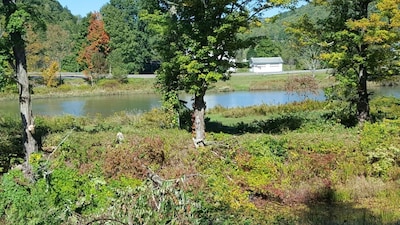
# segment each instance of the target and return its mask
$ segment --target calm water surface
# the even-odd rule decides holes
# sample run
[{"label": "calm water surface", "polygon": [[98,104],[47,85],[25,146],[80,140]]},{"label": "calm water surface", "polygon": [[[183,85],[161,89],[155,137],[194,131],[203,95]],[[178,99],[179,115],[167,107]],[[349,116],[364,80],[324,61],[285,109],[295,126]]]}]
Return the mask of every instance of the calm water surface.
[{"label": "calm water surface", "polygon": [[[126,111],[124,112],[135,114],[147,111],[161,106],[161,99],[159,95],[151,94],[137,94],[133,95],[123,95],[91,97],[76,97],[45,99],[33,99],[33,113],[43,115],[66,115],[83,116],[100,114],[104,116],[108,116],[117,112]],[[208,108],[212,108],[218,105],[229,108],[236,107],[243,107],[262,104],[275,105],[298,101],[302,101],[304,97],[296,95],[289,95],[284,91],[265,91],[249,92],[244,92],[210,93],[206,95],[205,99]],[[0,114],[18,114],[18,104],[17,100],[10,100],[8,101],[0,101]],[[380,95],[400,97],[400,88],[396,87],[382,88],[374,91],[376,95]],[[309,95],[308,98],[316,100],[325,100],[322,91],[316,95]],[[185,95],[180,98],[188,102],[187,106],[191,107],[191,96]]]}]

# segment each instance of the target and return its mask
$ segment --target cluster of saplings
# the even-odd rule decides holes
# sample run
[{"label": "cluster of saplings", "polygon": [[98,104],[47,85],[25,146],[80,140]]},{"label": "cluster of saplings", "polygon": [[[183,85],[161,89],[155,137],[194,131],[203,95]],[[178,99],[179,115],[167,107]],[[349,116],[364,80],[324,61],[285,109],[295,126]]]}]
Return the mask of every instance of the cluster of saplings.
[{"label": "cluster of saplings", "polygon": [[392,98],[379,98],[371,100],[371,115],[374,122],[366,122],[362,127],[349,124],[349,118],[337,103],[308,101],[277,106],[262,105],[244,108],[228,109],[217,107],[208,111],[206,147],[194,148],[191,132],[178,127],[172,115],[160,109],[139,115],[132,115],[122,112],[109,117],[74,117],[70,116],[54,117],[36,116],[36,135],[42,137],[40,151],[32,154],[29,161],[33,168],[33,182],[27,179],[17,165],[23,161],[18,118],[1,116],[0,121],[1,131],[0,146],[2,150],[1,167],[3,172],[0,188],[0,212],[2,224],[344,224],[397,224],[400,220],[400,214],[398,210],[400,166],[399,100]]}]

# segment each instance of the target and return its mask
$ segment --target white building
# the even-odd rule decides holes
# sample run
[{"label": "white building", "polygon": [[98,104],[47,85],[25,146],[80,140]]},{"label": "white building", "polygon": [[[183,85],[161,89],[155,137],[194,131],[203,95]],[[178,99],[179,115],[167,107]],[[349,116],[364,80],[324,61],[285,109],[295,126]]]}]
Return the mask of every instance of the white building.
[{"label": "white building", "polygon": [[283,70],[283,61],[281,57],[252,57],[250,60],[250,71],[253,72],[257,73],[266,72],[282,72]]}]

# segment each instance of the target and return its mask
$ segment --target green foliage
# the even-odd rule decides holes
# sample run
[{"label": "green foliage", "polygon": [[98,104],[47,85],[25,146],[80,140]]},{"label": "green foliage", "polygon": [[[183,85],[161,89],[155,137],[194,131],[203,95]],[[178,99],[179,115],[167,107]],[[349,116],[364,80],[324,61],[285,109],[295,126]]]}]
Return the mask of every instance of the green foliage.
[{"label": "green foliage", "polygon": [[76,171],[68,168],[60,168],[52,170],[46,177],[41,178],[32,184],[25,180],[21,172],[16,170],[2,177],[2,192],[0,192],[0,198],[2,203],[0,206],[0,214],[5,217],[6,221],[10,224],[54,224],[67,223],[79,219],[79,215],[83,215],[90,212],[92,213],[102,208],[108,202],[113,193],[106,185],[106,182],[100,178],[91,178],[79,175]]},{"label": "green foliage", "polygon": [[274,156],[278,159],[282,161],[286,160],[288,156],[287,140],[283,139],[282,140],[267,136],[266,137],[255,140],[251,142],[250,141],[249,151],[252,155],[259,156]]},{"label": "green foliage", "polygon": [[[341,77],[340,82],[346,82],[342,86],[348,92],[352,92],[348,99],[346,99],[349,103],[357,105],[356,111],[357,119],[361,122],[369,119],[369,96],[367,82],[369,80],[381,80],[394,74],[385,68],[392,68],[397,66],[396,56],[397,42],[388,36],[398,36],[398,28],[400,24],[392,20],[400,12],[387,5],[398,4],[391,0],[374,1],[370,0],[361,2],[345,1],[337,0],[339,1],[322,1],[330,11],[330,15],[323,21],[324,29],[321,36],[321,41],[327,52],[320,56],[326,60],[331,67],[335,68],[335,73]],[[375,7],[371,7],[373,3]]]},{"label": "green foliage", "polygon": [[0,52],[3,54],[0,57],[0,92],[2,92],[6,90],[10,85],[14,83],[12,78],[13,72],[7,60],[7,57],[3,55],[4,54],[1,49],[2,49],[2,45],[1,47],[3,41],[0,40]]},{"label": "green foliage", "polygon": [[260,121],[256,120],[251,123],[245,123],[241,122],[237,124],[236,129],[240,132],[247,133],[245,132],[258,133],[281,133],[283,132],[297,129],[301,127],[304,119],[296,114],[287,114],[285,115],[280,115],[273,118],[271,118],[267,120],[262,120]]},{"label": "green foliage", "polygon": [[[236,113],[228,113],[229,109],[214,109],[220,113],[236,116],[236,122],[247,120],[245,116],[261,115],[260,119],[286,118],[291,115],[302,120],[302,127],[274,134],[250,133],[232,135],[228,132],[208,132],[207,147],[195,149],[189,132],[177,129],[170,129],[154,119],[165,120],[162,110],[135,116],[123,113],[107,117],[36,117],[37,131],[42,137],[42,151],[34,154],[29,158],[35,173],[35,183],[29,183],[18,169],[12,170],[2,176],[0,188],[0,216],[4,224],[62,224],[115,223],[124,222],[165,224],[169,223],[182,224],[301,224],[330,222],[334,224],[345,221],[364,221],[369,224],[389,224],[398,221],[398,179],[400,172],[398,119],[393,119],[397,113],[396,99],[378,99],[371,102],[373,107],[382,108],[381,121],[376,123],[365,123],[363,128],[347,128],[334,121],[321,117],[327,111],[325,102],[307,102],[277,106],[263,106],[232,109]],[[0,122],[1,130],[0,147],[8,147],[18,133],[17,118],[3,118]],[[116,142],[115,134],[122,131],[125,139],[121,142]],[[155,174],[162,180],[161,185],[155,184],[150,178]]]},{"label": "green foliage", "polygon": [[311,100],[306,100],[306,101],[290,103],[289,104],[275,105],[274,106],[265,104],[255,106],[240,108],[230,108],[230,109],[219,106],[214,107],[214,108],[209,110],[209,113],[214,114],[220,114],[228,118],[238,118],[248,116],[267,116],[273,114],[285,114],[305,112],[316,111],[324,109],[326,106],[326,102],[315,101]]},{"label": "green foliage", "polygon": [[366,156],[366,161],[370,166],[369,171],[371,175],[386,178],[394,166],[398,166],[400,162],[400,151],[397,146],[399,146],[400,142],[398,128],[399,120],[383,120],[382,122],[371,124],[365,124],[362,131],[361,136],[361,140],[360,145],[361,149]]},{"label": "green foliage", "polygon": [[164,16],[158,12],[152,14],[151,18],[155,18],[159,23],[161,27],[152,27],[160,34],[161,40],[157,42],[157,49],[161,57],[162,62],[161,67],[157,72],[157,81],[156,86],[161,93],[165,95],[172,91],[184,91],[194,96],[192,129],[195,131],[195,138],[198,140],[205,140],[205,120],[204,115],[206,107],[204,97],[210,85],[220,80],[225,80],[229,79],[230,73],[228,69],[233,66],[233,61],[236,51],[246,46],[246,41],[238,38],[237,33],[242,33],[247,30],[249,23],[249,12],[244,5],[236,4],[236,1],[221,1],[213,0],[206,2],[200,0],[192,1],[175,1],[162,6]]},{"label": "green foliage", "polygon": [[23,160],[24,154],[22,150],[22,144],[20,138],[20,126],[21,128],[20,122],[16,117],[6,116],[0,116],[0,150],[1,148],[0,157],[0,174],[7,172],[11,167],[24,161]]},{"label": "green foliage", "polygon": [[249,59],[252,57],[274,57],[279,56],[281,55],[281,51],[278,45],[268,37],[264,37],[262,38],[258,38],[260,39],[257,43],[254,48],[250,48],[248,51],[247,55],[247,59]]},{"label": "green foliage", "polygon": [[339,83],[333,86],[329,87],[324,90],[326,98],[329,102],[328,108],[333,110],[325,116],[328,118],[336,120],[345,125],[349,127],[354,126],[358,123],[356,116],[356,110],[357,112],[356,106],[358,99],[356,90],[357,84],[356,80],[354,80],[354,76],[352,77],[337,76]]},{"label": "green foliage", "polygon": [[154,40],[157,36],[151,34],[147,26],[149,26],[146,22],[142,20],[142,11],[146,10],[152,12],[157,7],[154,3],[154,1],[130,0],[114,0],[102,7],[101,11],[105,24],[105,28],[110,36],[110,46],[112,51],[108,57],[113,75],[118,76],[139,72],[144,68],[145,63],[156,57],[153,50]]},{"label": "green foliage", "polygon": [[30,17],[30,14],[23,9],[19,9],[14,12],[13,12],[8,19],[8,22],[6,28],[8,32],[13,33],[25,33],[26,29],[26,25]]},{"label": "green foliage", "polygon": [[371,116],[373,120],[371,121],[381,121],[385,118],[390,119],[395,119],[393,120],[400,118],[400,100],[396,98],[392,97],[374,97],[371,101]]},{"label": "green foliage", "polygon": [[98,81],[97,85],[105,89],[113,90],[118,89],[119,89],[121,82],[120,84],[119,80],[115,79],[103,79]]}]

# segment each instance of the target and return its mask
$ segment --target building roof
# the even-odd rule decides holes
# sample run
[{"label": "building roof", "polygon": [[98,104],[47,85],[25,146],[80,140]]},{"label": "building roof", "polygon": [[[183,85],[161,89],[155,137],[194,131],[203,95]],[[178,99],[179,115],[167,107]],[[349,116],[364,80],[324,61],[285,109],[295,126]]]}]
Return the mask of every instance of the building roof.
[{"label": "building roof", "polygon": [[253,64],[279,64],[283,63],[283,61],[281,57],[253,57],[250,59],[250,63]]}]

